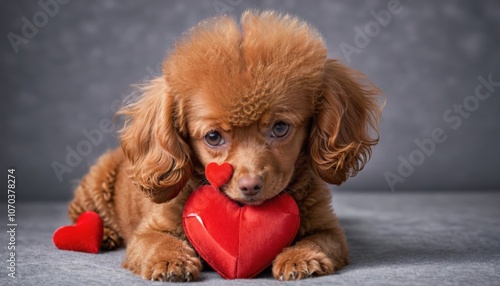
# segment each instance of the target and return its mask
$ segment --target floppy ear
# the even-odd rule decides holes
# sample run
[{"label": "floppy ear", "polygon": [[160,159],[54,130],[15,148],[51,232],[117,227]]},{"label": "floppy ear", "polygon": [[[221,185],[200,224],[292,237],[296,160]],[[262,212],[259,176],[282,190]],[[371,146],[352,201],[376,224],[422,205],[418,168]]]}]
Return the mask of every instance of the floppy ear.
[{"label": "floppy ear", "polygon": [[381,111],[381,107],[377,101],[377,96],[381,91],[367,80],[364,75],[345,66],[338,61],[329,59],[326,64],[322,90],[317,103],[317,112],[313,121],[309,142],[310,146],[311,162],[312,169],[326,182],[339,185],[348,178],[356,175],[360,171],[371,156],[371,147],[378,143],[378,123]]},{"label": "floppy ear", "polygon": [[192,163],[190,159],[190,150],[176,126],[178,126],[175,119],[182,116],[176,106],[174,98],[169,92],[168,87],[164,78],[156,78],[147,83],[142,89],[142,93],[139,99],[121,109],[117,115],[125,115],[125,124],[121,132],[121,146],[130,163],[127,173],[137,187],[148,195],[154,202],[159,203],[165,202],[175,197],[182,190],[192,173]]}]

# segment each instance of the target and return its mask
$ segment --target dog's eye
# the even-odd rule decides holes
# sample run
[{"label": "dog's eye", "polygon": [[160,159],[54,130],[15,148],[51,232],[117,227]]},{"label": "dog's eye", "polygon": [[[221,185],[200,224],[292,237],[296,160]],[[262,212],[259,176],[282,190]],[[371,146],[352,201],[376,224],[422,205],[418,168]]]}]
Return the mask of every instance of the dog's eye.
[{"label": "dog's eye", "polygon": [[216,131],[210,131],[210,132],[206,134],[204,138],[206,143],[210,146],[213,147],[224,145],[225,141],[220,133]]},{"label": "dog's eye", "polygon": [[283,137],[288,134],[289,129],[289,125],[286,123],[282,122],[278,122],[273,126],[272,133],[272,137]]}]

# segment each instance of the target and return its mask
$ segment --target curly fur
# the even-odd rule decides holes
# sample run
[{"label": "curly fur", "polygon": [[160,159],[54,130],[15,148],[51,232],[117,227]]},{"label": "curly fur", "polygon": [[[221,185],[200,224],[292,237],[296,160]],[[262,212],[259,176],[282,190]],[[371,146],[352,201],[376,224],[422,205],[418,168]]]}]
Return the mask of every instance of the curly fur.
[{"label": "curly fur", "polygon": [[[141,90],[141,98],[123,107],[118,114],[126,118],[121,134],[121,148],[103,155],[82,181],[69,208],[69,215],[73,221],[84,211],[91,210],[99,213],[105,224],[103,249],[110,250],[125,244],[127,249],[123,266],[146,279],[169,281],[188,281],[199,279],[202,263],[186,239],[182,226],[181,215],[184,203],[194,189],[207,181],[202,172],[209,162],[230,162],[234,168],[234,175],[221,190],[229,197],[242,203],[258,204],[284,191],[290,193],[298,204],[301,216],[301,226],[293,244],[276,257],[271,270],[277,279],[290,280],[332,273],[348,264],[348,249],[345,237],[331,206],[331,195],[325,182],[340,184],[361,170],[371,155],[371,149],[378,141],[377,127],[381,109],[376,97],[380,91],[361,74],[327,57],[327,50],[319,33],[295,17],[268,12],[247,11],[241,17],[241,30],[235,21],[225,15],[202,22],[179,40],[164,62],[164,75],[147,83]],[[261,179],[263,186],[255,196],[250,197],[242,193],[239,183],[241,178]],[[220,147],[208,146],[203,137],[215,129],[226,140]],[[276,122],[286,122],[291,128],[283,139],[270,135]]]}]

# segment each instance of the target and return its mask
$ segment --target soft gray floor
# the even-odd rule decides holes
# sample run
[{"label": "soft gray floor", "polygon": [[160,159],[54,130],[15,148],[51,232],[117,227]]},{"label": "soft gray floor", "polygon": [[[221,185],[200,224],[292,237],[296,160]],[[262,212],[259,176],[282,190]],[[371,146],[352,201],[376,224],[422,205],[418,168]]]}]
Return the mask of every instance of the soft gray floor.
[{"label": "soft gray floor", "polygon": [[[303,281],[286,283],[273,280],[268,272],[252,280],[223,281],[215,272],[203,271],[202,280],[194,285],[387,285],[500,285],[500,194],[488,193],[352,193],[343,191],[334,194],[334,206],[346,232],[351,251],[351,264],[343,270],[332,276],[314,278]],[[17,280],[7,278],[5,263],[8,238],[2,230],[2,263],[0,284],[39,285],[159,285],[159,282],[146,281],[119,267],[124,255],[124,250],[95,255],[57,250],[51,242],[52,233],[57,227],[68,223],[65,204],[59,203],[44,204],[34,203],[26,204],[18,203],[17,208]]]}]

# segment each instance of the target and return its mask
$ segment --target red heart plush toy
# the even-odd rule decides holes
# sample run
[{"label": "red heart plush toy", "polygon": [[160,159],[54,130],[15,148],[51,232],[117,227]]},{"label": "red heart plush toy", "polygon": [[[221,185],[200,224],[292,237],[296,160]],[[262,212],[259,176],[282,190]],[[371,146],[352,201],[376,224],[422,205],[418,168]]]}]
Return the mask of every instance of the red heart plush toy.
[{"label": "red heart plush toy", "polygon": [[[217,187],[208,185],[202,186],[193,192],[185,204],[183,214],[183,224],[186,235],[193,246],[203,259],[216,271],[223,277],[227,279],[242,278],[251,278],[257,275],[268,266],[281,251],[292,242],[299,228],[300,218],[296,201],[289,195],[284,193],[257,206],[246,205],[242,206],[230,199],[217,189],[227,182],[232,175],[232,165],[226,163],[221,165],[208,164],[206,172],[207,178],[211,183],[215,181]],[[218,179],[214,180],[214,176],[218,176],[217,170],[222,170],[225,181]],[[227,176],[228,164],[230,166],[231,174]]]},{"label": "red heart plush toy", "polygon": [[97,213],[93,212],[84,212],[78,218],[74,226],[63,226],[56,230],[53,236],[53,241],[56,247],[63,250],[68,250],[93,253],[98,253],[100,248],[103,236],[103,221]]},{"label": "red heart plush toy", "polygon": [[207,180],[208,180],[213,187],[217,189],[219,188],[227,182],[228,182],[232,175],[233,169],[232,165],[228,163],[227,162],[220,165],[215,162],[212,162],[207,165],[205,172]]}]

